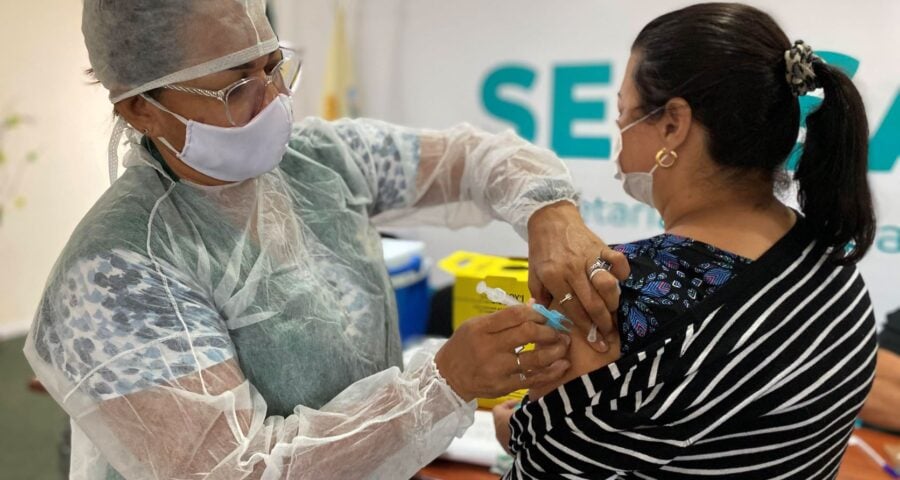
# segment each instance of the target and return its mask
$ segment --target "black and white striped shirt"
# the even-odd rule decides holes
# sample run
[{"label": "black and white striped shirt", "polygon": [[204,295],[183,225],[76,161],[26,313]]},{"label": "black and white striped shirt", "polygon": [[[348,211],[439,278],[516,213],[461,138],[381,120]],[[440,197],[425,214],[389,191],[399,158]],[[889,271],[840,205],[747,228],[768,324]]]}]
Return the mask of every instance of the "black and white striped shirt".
[{"label": "black and white striped shirt", "polygon": [[874,373],[876,348],[874,315],[865,284],[856,267],[835,265],[817,245],[806,222],[800,219],[787,235],[727,285],[686,314],[661,326],[650,340],[612,364],[573,380],[537,401],[527,402],[511,419],[511,447],[516,459],[506,479],[725,478],[772,479],[822,479],[835,477],[855,419],[867,395]]}]

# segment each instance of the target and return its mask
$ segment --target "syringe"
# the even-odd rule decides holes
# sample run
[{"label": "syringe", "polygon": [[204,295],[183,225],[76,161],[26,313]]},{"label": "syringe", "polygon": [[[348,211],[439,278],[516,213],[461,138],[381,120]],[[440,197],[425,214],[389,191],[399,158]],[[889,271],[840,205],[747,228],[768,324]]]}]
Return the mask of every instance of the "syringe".
[{"label": "syringe", "polygon": [[[476,292],[486,296],[490,301],[508,306],[513,306],[524,305],[522,303],[502,289],[489,287],[483,280],[476,285]],[[563,322],[573,323],[563,314],[555,310],[550,310],[540,304],[534,303],[532,308],[547,319],[547,325],[559,331],[568,333],[570,330]]]}]

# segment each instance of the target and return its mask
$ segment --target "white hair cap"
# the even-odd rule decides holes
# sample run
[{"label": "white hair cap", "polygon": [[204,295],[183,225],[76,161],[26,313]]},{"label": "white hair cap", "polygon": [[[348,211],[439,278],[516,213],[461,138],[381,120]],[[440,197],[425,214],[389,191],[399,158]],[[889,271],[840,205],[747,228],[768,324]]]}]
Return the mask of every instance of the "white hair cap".
[{"label": "white hair cap", "polygon": [[84,0],[82,28],[92,68],[99,82],[110,91],[110,99],[113,103],[165,85],[186,81],[243,64],[278,49],[278,41],[265,13],[265,0]]}]

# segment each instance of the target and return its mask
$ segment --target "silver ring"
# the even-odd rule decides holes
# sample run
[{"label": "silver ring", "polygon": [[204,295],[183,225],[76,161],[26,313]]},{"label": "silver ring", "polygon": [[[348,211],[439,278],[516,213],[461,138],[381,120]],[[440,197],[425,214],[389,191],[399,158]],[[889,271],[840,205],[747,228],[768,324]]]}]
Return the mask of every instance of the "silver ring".
[{"label": "silver ring", "polygon": [[573,297],[572,293],[567,293],[561,301],[560,299],[559,305],[561,306],[565,303],[574,299],[574,295]]},{"label": "silver ring", "polygon": [[593,279],[594,275],[601,271],[605,271],[610,272],[612,268],[612,264],[598,257],[596,261],[589,267],[589,280]]},{"label": "silver ring", "polygon": [[523,384],[526,383],[527,379],[526,375],[523,373],[519,373],[519,376],[520,380]]}]

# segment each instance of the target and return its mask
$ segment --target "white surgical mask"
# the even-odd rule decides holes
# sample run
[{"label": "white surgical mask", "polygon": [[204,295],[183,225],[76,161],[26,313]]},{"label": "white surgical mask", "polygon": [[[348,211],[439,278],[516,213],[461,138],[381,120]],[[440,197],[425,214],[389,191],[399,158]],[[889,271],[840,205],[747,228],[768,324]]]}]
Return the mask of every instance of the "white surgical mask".
[{"label": "white surgical mask", "polygon": [[164,137],[158,137],[161,143],[173,151],[179,159],[192,168],[210,177],[227,182],[238,182],[254,178],[273,170],[279,165],[286,150],[290,137],[293,120],[292,110],[289,96],[281,94],[247,123],[240,127],[220,127],[189,120],[169,110],[148,96],[143,96],[146,100],[160,109],[174,116],[187,126],[184,148],[179,152]]},{"label": "white surgical mask", "polygon": [[657,164],[648,172],[631,172],[627,173],[623,172],[621,164],[621,153],[623,149],[623,145],[622,134],[629,129],[647,119],[662,108],[657,108],[641,118],[620,129],[618,126],[614,130],[614,136],[612,140],[612,147],[611,156],[616,165],[617,172],[615,178],[621,181],[624,191],[630,196],[636,200],[649,206],[654,208],[653,195],[653,174],[659,165]]}]

